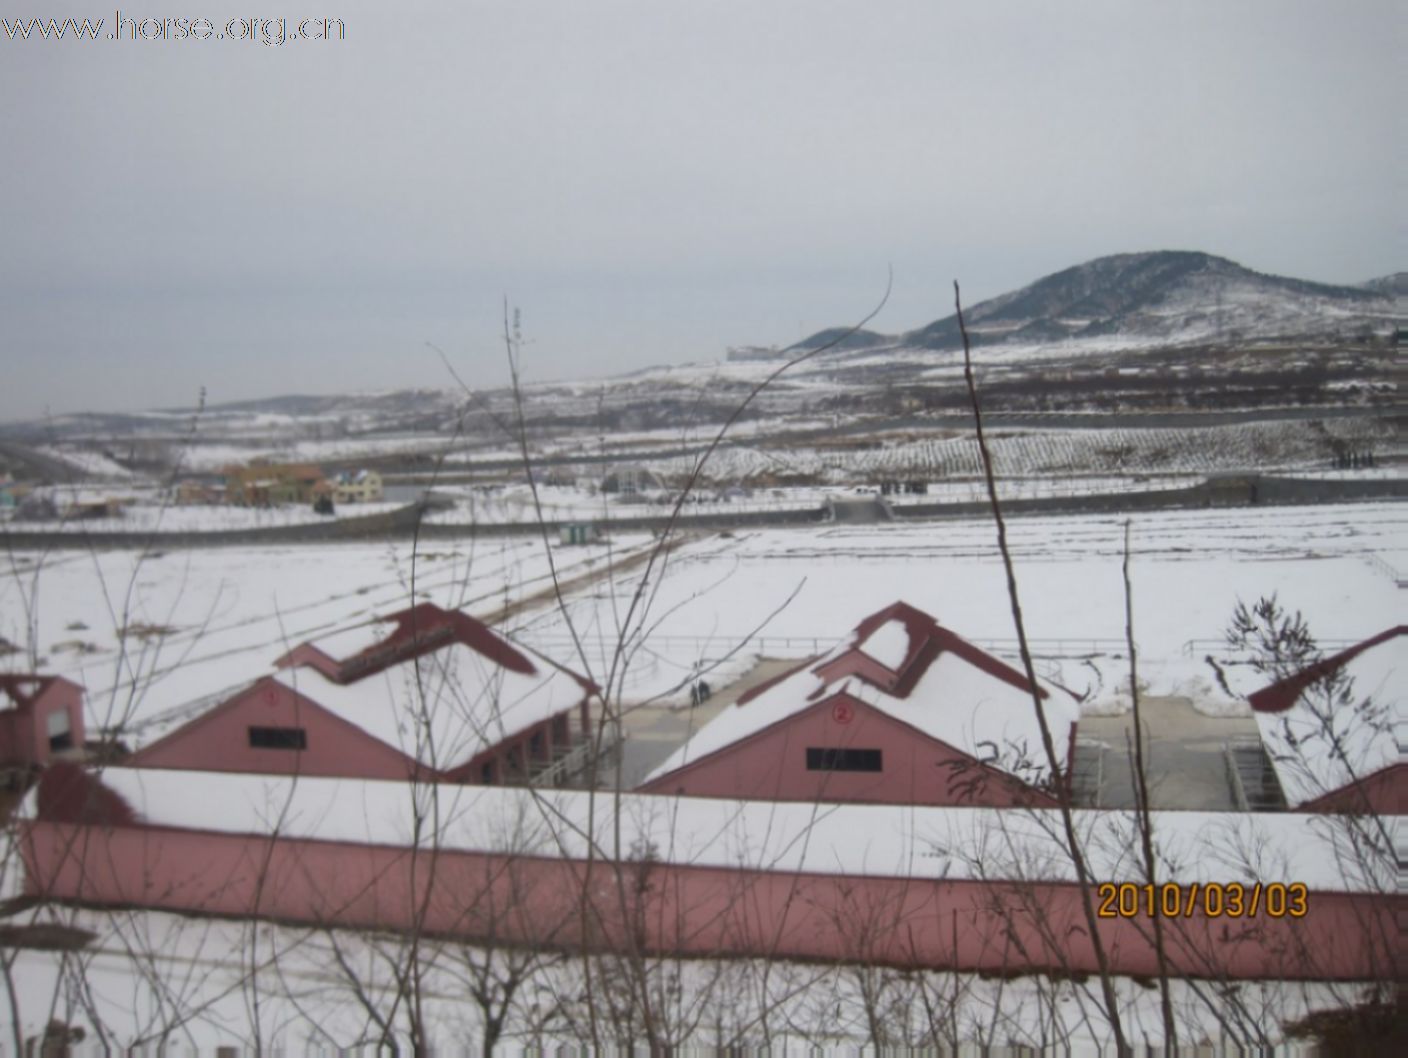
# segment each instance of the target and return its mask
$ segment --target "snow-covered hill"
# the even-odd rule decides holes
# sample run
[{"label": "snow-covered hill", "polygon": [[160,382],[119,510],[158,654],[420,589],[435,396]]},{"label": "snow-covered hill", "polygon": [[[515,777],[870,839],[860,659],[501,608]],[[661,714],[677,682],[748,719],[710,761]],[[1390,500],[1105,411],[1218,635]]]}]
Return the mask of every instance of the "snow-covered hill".
[{"label": "snow-covered hill", "polygon": [[[1112,342],[1134,346],[1157,343],[1185,344],[1211,340],[1262,340],[1305,337],[1344,338],[1391,333],[1408,314],[1402,301],[1400,276],[1391,276],[1360,286],[1334,286],[1255,272],[1227,259],[1199,252],[1159,251],[1102,257],[1049,275],[1025,287],[971,306],[964,315],[972,343],[1033,345],[1098,340],[1098,348],[1108,348]],[[944,351],[961,347],[957,315],[949,315],[917,329],[894,336],[867,335],[866,351],[872,354],[879,345]],[[798,349],[815,348],[839,333],[832,327],[797,344]]]},{"label": "snow-covered hill", "polygon": [[[1396,383],[1394,337],[1408,316],[1403,272],[1347,287],[1257,273],[1229,260],[1199,252],[1161,251],[1101,257],[964,310],[989,399],[1008,410],[1213,408],[1385,402]],[[757,399],[749,411],[781,429],[789,421],[965,409],[957,317],[950,316],[899,334],[831,327],[785,349],[760,349],[719,362],[662,365],[604,379],[528,385],[523,397],[525,418],[541,437],[609,435],[722,422],[750,389],[787,359],[827,345],[827,351],[801,364]],[[281,396],[194,409],[122,414],[96,412],[0,426],[0,441],[84,445],[127,466],[170,466],[175,445],[194,468],[261,455],[352,460],[395,451],[432,457],[447,444],[493,446],[504,443],[502,424],[517,413],[506,390],[467,394],[450,388],[317,396]]]}]

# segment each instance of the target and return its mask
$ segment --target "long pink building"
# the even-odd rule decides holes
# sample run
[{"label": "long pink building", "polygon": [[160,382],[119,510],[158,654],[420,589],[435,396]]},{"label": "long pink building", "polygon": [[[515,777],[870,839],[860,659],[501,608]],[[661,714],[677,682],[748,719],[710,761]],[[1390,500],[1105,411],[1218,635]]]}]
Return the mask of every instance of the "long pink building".
[{"label": "long pink building", "polygon": [[[1067,781],[1079,713],[1078,699],[1062,688],[1039,683],[1034,689],[1022,673],[955,634],[922,611],[900,601],[864,619],[842,645],[741,696],[659,766],[641,786],[642,791],[697,796],[890,804],[1054,805],[1053,784]],[[1053,774],[1033,699],[1034,694],[1041,704],[1057,765]]]},{"label": "long pink building", "polygon": [[[27,893],[37,898],[352,927],[383,928],[576,950],[833,960],[1004,973],[1044,970],[1083,975],[1098,968],[1077,884],[1052,810],[775,803],[553,790],[111,768],[99,780],[72,766],[56,765],[28,801],[21,845]],[[1347,871],[1323,816],[1161,812],[1154,817],[1155,846],[1180,913],[1164,922],[1169,972],[1190,977],[1385,980],[1401,973],[1396,922],[1408,909],[1389,872]],[[1139,887],[1136,822],[1127,812],[1079,812],[1076,820],[1096,882]],[[1097,891],[1097,931],[1114,972],[1150,976],[1159,970],[1150,919],[1137,903],[1130,907]],[[1235,915],[1230,909],[1232,882],[1245,887]]]}]

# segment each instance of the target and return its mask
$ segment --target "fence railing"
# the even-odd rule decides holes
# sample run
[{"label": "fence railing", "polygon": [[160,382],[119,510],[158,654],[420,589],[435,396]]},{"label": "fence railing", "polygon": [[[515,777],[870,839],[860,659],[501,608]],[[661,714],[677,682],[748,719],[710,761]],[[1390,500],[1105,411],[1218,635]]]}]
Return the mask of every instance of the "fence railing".
[{"label": "fence railing", "polygon": [[586,772],[594,754],[604,758],[619,747],[622,737],[619,722],[607,723],[600,743],[595,737],[588,737],[578,741],[567,753],[555,757],[552,763],[531,773],[528,782],[534,786],[564,786],[569,784],[578,776]]},{"label": "fence railing", "polygon": [[[647,636],[642,644],[654,651],[677,652],[702,657],[746,651],[773,657],[812,657],[827,652],[845,641],[848,637],[760,635],[740,640],[722,636],[664,635]],[[1096,655],[1125,655],[1127,648],[1124,638],[1084,637],[1036,637],[1026,640],[1034,657],[1084,657]],[[527,645],[549,654],[556,650],[576,650],[575,642],[567,635],[539,635],[528,633],[518,637]],[[1017,638],[974,638],[967,641],[989,652],[1015,654],[1020,651]]]},{"label": "fence railing", "polygon": [[1394,566],[1375,553],[1368,553],[1363,556],[1371,567],[1395,582],[1396,587],[1401,588],[1408,587],[1408,578]]},{"label": "fence railing", "polygon": [[[1192,658],[1209,654],[1224,658],[1235,658],[1225,638],[1196,638],[1185,641],[1181,649],[1185,658]],[[1353,638],[1322,638],[1316,637],[1315,644],[1321,651],[1339,651],[1358,644],[1364,640]]]}]

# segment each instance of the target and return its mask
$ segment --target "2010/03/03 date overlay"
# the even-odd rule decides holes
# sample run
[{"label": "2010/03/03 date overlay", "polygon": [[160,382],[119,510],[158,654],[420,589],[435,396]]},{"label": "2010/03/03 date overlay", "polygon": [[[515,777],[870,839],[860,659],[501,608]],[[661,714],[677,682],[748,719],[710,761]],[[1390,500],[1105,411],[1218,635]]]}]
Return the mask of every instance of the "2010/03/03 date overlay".
[{"label": "2010/03/03 date overlay", "polygon": [[1104,882],[1097,886],[1098,918],[1189,917],[1199,912],[1209,918],[1248,918],[1263,914],[1273,918],[1302,918],[1308,913],[1308,889],[1304,883],[1192,883],[1188,885],[1165,883],[1160,885]]}]

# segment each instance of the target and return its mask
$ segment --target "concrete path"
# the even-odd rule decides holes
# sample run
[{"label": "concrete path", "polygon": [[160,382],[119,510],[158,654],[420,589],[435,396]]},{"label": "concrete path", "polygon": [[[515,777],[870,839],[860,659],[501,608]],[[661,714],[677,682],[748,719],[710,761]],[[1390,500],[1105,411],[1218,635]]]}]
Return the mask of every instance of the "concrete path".
[{"label": "concrete path", "polygon": [[[1211,717],[1195,711],[1189,699],[1178,697],[1147,697],[1140,703],[1147,739],[1144,749],[1152,807],[1161,809],[1186,810],[1234,810],[1234,805],[1222,749],[1226,740],[1259,735],[1255,721],[1249,717]],[[1131,713],[1118,716],[1082,718],[1078,731],[1079,737],[1106,743],[1100,806],[1108,808],[1131,808],[1135,806],[1134,785],[1131,766],[1133,730]]]},{"label": "concrete path", "polygon": [[759,660],[743,677],[726,687],[716,690],[708,701],[698,706],[669,707],[656,705],[627,707],[623,720],[625,735],[622,763],[622,782],[625,789],[633,788],[685,741],[748,690],[798,665],[802,659],[764,659]]}]

